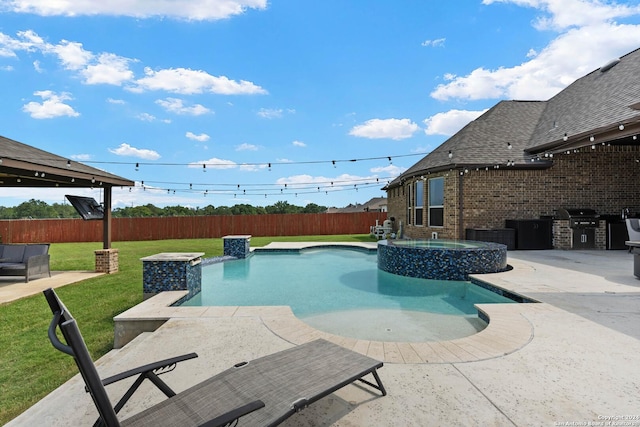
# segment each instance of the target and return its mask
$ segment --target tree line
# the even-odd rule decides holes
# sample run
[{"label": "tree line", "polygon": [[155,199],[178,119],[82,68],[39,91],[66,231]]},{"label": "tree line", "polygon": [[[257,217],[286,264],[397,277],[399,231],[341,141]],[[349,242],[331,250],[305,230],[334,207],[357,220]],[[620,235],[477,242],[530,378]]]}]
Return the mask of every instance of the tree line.
[{"label": "tree line", "polygon": [[[233,206],[218,206],[208,205],[204,207],[194,207],[174,206],[158,207],[150,204],[112,209],[112,217],[160,217],[183,216],[214,215],[249,215],[272,214],[309,213],[322,213],[327,211],[327,207],[311,203],[303,207],[290,204],[284,201],[280,201],[265,207],[244,204],[237,204]],[[26,219],[81,218],[72,205],[67,204],[55,203],[51,205],[43,201],[32,199],[14,207],[8,207],[0,206],[0,219]]]}]

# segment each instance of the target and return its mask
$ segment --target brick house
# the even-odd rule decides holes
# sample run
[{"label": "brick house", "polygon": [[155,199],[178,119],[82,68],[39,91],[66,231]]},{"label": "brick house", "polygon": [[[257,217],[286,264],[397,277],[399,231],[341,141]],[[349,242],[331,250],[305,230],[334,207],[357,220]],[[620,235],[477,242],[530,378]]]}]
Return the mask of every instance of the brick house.
[{"label": "brick house", "polygon": [[568,220],[558,218],[558,209],[591,208],[600,215],[594,246],[600,249],[607,248],[608,223],[621,216],[622,209],[628,208],[631,213],[639,213],[640,151],[640,53],[639,49],[609,63],[579,79],[547,101],[501,101],[450,138],[386,186],[389,217],[393,217],[395,230],[402,228],[403,236],[411,238],[433,238],[464,239],[468,229],[505,229],[506,220],[535,220],[543,218],[552,222],[552,247],[567,249],[575,247]]}]

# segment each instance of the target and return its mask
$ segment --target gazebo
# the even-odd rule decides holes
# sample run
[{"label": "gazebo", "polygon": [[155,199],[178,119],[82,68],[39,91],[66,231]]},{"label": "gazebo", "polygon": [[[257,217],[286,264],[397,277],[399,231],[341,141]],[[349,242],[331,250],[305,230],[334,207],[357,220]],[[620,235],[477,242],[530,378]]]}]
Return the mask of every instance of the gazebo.
[{"label": "gazebo", "polygon": [[103,188],[103,251],[96,251],[96,270],[104,272],[113,272],[118,270],[117,249],[111,249],[111,225],[112,191],[113,186],[129,187],[135,186],[135,182],[86,165],[10,139],[0,136],[0,187],[29,188],[43,187],[60,188]]}]

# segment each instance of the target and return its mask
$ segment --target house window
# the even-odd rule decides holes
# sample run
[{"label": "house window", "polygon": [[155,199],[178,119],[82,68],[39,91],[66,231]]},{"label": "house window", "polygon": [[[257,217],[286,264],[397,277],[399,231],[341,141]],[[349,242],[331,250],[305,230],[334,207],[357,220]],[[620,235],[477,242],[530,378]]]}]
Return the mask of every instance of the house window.
[{"label": "house window", "polygon": [[414,188],[415,192],[414,197],[414,217],[416,226],[422,226],[423,224],[424,195],[424,180],[419,180],[415,182]]},{"label": "house window", "polygon": [[407,217],[406,222],[407,220],[407,224],[412,224],[412,217],[411,213],[412,209],[412,197],[411,184],[407,184],[406,189],[406,195],[407,195],[406,199]]},{"label": "house window", "polygon": [[429,227],[444,227],[444,178],[440,177],[441,178],[433,178],[429,180],[429,191],[428,196],[429,208]]}]

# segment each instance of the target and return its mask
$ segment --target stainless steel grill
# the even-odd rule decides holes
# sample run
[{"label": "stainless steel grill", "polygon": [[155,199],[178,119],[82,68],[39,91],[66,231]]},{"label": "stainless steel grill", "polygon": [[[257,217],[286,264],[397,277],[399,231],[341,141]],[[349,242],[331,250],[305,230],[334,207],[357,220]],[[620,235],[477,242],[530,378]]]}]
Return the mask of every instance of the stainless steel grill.
[{"label": "stainless steel grill", "polygon": [[572,232],[571,249],[590,249],[595,248],[595,232],[599,225],[599,216],[594,209],[574,209],[558,208],[556,219],[569,220],[569,226]]},{"label": "stainless steel grill", "polygon": [[597,228],[599,224],[599,216],[594,209],[570,209],[560,208],[558,211],[557,218],[559,219],[570,220],[569,224],[570,228]]}]

